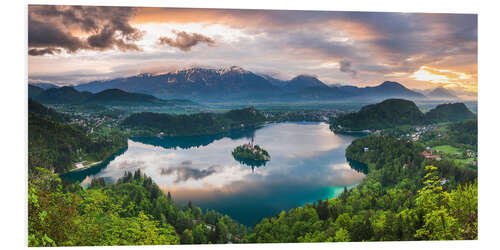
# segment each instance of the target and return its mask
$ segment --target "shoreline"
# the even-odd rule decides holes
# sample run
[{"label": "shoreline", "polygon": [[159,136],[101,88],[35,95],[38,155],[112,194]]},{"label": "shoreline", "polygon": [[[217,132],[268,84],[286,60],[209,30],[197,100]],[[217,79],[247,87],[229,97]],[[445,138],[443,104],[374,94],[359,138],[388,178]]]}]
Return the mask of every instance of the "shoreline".
[{"label": "shoreline", "polygon": [[[120,148],[102,160],[90,163],[90,164],[79,168],[75,168],[63,173],[59,173],[58,176],[62,176],[73,173],[87,170],[100,165],[112,158],[117,154],[124,150],[124,149],[128,148],[128,145],[125,146]],[[82,162],[80,162],[72,164],[75,166]]]},{"label": "shoreline", "polygon": [[77,167],[67,172],[68,173],[76,171],[79,171],[87,169],[102,163],[103,161],[102,159],[101,161],[93,162],[87,165],[83,165],[82,163],[82,167],[78,167],[78,163],[79,164],[82,162],[75,163],[74,166]]}]

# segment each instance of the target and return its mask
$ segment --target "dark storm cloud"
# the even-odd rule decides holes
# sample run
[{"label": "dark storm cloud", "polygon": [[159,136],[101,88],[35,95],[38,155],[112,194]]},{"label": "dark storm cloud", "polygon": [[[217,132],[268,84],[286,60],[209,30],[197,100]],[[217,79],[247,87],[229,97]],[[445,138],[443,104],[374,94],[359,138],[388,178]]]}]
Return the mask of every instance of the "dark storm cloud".
[{"label": "dark storm cloud", "polygon": [[340,71],[343,72],[350,73],[352,77],[355,77],[357,75],[357,71],[353,69],[352,70],[352,65],[351,61],[343,60],[340,63]]},{"label": "dark storm cloud", "polygon": [[205,169],[200,169],[192,167],[192,161],[184,161],[177,166],[166,168],[162,168],[160,174],[163,175],[170,175],[176,172],[177,178],[174,182],[177,183],[191,179],[198,180],[204,178],[217,172],[221,167],[217,165],[212,165]]},{"label": "dark storm cloud", "polygon": [[167,45],[173,47],[179,48],[181,50],[186,52],[192,50],[190,49],[200,43],[205,43],[210,46],[214,46],[216,41],[211,38],[197,33],[192,33],[190,34],[186,32],[182,31],[173,31],[177,37],[174,39],[167,37],[160,37],[158,40],[161,45]]},{"label": "dark storm cloud", "polygon": [[[36,53],[43,51],[55,53],[59,52],[63,49],[70,54],[82,49],[95,50],[104,50],[116,48],[123,51],[128,50],[140,50],[140,48],[134,43],[142,38],[143,32],[131,26],[129,22],[135,16],[136,8],[118,7],[69,6],[29,6],[28,29],[28,45],[30,50],[35,49],[30,55],[42,55],[51,53]],[[83,36],[76,36],[71,33],[76,31]]]},{"label": "dark storm cloud", "polygon": [[70,33],[50,23],[46,22],[42,22],[35,19],[30,15],[28,18],[28,44],[29,48],[52,48],[56,47],[65,49],[69,52],[74,52],[81,48],[85,46],[83,42],[79,38],[74,36]]}]

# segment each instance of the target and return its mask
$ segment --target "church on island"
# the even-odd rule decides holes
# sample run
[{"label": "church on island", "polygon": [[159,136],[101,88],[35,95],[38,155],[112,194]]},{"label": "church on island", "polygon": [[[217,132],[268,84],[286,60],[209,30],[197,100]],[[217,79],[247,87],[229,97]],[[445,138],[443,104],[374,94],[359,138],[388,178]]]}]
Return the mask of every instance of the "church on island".
[{"label": "church on island", "polygon": [[269,161],[270,157],[269,153],[258,145],[254,143],[254,139],[252,138],[251,142],[241,145],[235,148],[232,153],[234,157],[245,159],[260,161]]}]

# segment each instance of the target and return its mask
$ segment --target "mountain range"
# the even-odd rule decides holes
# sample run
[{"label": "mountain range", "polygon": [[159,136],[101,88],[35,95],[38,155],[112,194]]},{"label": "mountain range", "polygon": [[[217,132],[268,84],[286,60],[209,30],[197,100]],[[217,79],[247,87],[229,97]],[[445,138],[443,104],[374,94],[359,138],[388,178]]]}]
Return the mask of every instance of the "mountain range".
[{"label": "mountain range", "polygon": [[95,94],[87,91],[80,91],[68,86],[56,88],[49,88],[45,90],[37,86],[29,85],[28,90],[28,96],[32,99],[45,104],[93,104],[126,106],[135,105],[153,106],[162,105],[192,105],[196,103],[186,100],[181,100],[177,99],[173,100],[166,100],[160,99],[151,95],[134,93],[130,93],[119,89],[107,89]]},{"label": "mountain range", "polygon": [[443,99],[455,99],[458,97],[450,90],[448,90],[442,87],[438,87],[425,92],[424,93],[425,95],[430,98]]},{"label": "mountain range", "polygon": [[38,87],[45,90],[51,88],[57,88],[60,86],[51,83],[39,82],[33,82],[35,83],[30,83],[30,85]]},{"label": "mountain range", "polygon": [[286,81],[248,71],[236,66],[219,69],[192,68],[159,75],[141,74],[135,76],[102,81],[94,81],[73,86],[76,90],[96,93],[108,89],[119,89],[129,92],[147,94],[162,98],[177,98],[201,101],[232,101],[236,100],[255,101],[332,101],[356,98],[364,99],[371,98],[377,99],[394,98],[406,98],[413,99],[426,98],[425,95],[409,89],[399,83],[387,81],[375,87],[361,87],[336,85],[330,86],[313,76],[307,75],[300,75],[290,80]]}]

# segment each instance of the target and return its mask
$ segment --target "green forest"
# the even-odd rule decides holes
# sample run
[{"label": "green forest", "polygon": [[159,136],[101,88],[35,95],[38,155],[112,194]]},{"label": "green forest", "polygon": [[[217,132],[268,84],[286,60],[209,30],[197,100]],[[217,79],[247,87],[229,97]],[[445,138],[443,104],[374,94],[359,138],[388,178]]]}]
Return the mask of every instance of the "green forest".
[{"label": "green forest", "polygon": [[29,246],[93,246],[195,244],[241,242],[249,229],[226,216],[211,210],[203,212],[199,207],[193,206],[189,203],[185,208],[176,204],[169,192],[166,196],[161,189],[148,177],[142,174],[139,170],[134,173],[128,172],[114,184],[106,184],[103,179],[94,179],[88,188],[84,189],[77,183],[62,183],[61,179],[49,171],[38,167],[35,174],[31,176],[29,182],[28,205],[29,212],[28,225],[28,240]]},{"label": "green forest", "polygon": [[402,99],[388,99],[379,103],[368,105],[363,107],[357,112],[348,113],[335,119],[331,120],[331,128],[336,132],[370,130],[384,129],[407,125],[420,125],[444,122],[458,122],[476,118],[476,115],[471,112],[463,103],[457,103],[441,104],[432,109],[424,114],[417,106],[414,102]]},{"label": "green forest", "polygon": [[205,134],[211,134],[225,132],[236,129],[261,125],[266,121],[265,117],[253,107],[246,107],[248,108],[231,110],[225,113],[199,113],[187,115],[176,115],[147,112],[136,113],[131,115],[124,120],[122,124],[125,129],[131,129],[133,135],[147,136],[148,135],[156,135],[160,133],[171,136],[187,136]]}]

